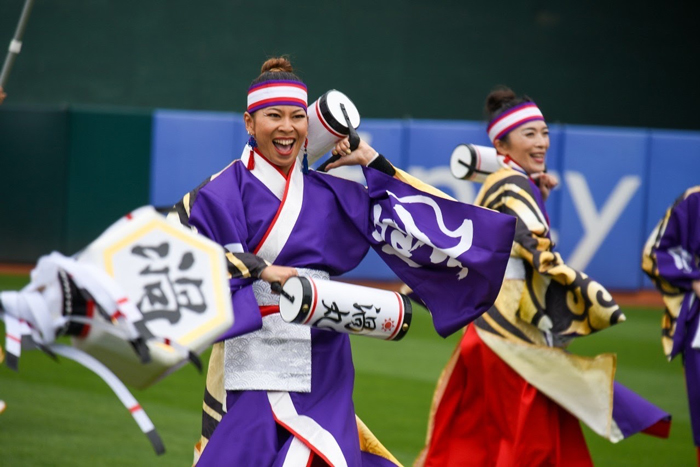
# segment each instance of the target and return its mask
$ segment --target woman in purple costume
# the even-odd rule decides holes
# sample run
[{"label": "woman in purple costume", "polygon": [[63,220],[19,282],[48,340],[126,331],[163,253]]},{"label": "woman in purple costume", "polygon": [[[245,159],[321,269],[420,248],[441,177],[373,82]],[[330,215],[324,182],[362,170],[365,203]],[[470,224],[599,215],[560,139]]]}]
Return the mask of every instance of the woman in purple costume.
[{"label": "woman in purple costume", "polygon": [[698,465],[700,465],[700,351],[700,339],[698,335],[700,314],[700,186],[694,186],[685,191],[666,212],[649,237],[645,246],[642,261],[642,268],[654,282],[662,295],[665,306],[665,310],[662,322],[662,343],[664,352],[669,361],[679,354],[682,354],[694,442],[697,451]]},{"label": "woman in purple costume", "polygon": [[[306,87],[294,73],[288,59],[278,58],[267,60],[249,90],[245,124],[250,137],[241,157],[184,197],[174,208],[179,221],[226,247],[235,323],[214,347],[209,364],[203,410],[202,436],[195,448],[196,465],[276,466],[289,465],[394,465],[398,463],[356,416],[352,399],[354,374],[348,335],[283,322],[278,312],[279,297],[269,285],[299,275],[325,280],[353,269],[372,246],[402,280],[412,286],[433,312],[433,322],[439,334],[449,335],[486,310],[497,296],[510,251],[515,223],[510,217],[443,198],[393,166],[364,142],[352,151],[346,138],[333,149],[343,157],[328,168],[361,163],[368,186],[309,170],[304,159],[308,129]],[[411,227],[421,236],[420,240],[410,235]],[[470,231],[462,236],[455,224]],[[445,293],[459,288],[464,294]]]}]

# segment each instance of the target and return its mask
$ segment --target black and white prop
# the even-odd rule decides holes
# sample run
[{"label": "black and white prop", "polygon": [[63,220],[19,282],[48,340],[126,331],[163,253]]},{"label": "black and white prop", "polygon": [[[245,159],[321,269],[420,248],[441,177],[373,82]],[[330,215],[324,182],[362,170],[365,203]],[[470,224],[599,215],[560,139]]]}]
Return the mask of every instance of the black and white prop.
[{"label": "black and white prop", "polygon": [[499,156],[495,148],[470,144],[460,144],[454,150],[450,159],[450,170],[454,177],[460,179],[482,183],[490,174],[505,166],[503,161],[503,157]]},{"label": "black and white prop", "polygon": [[22,40],[27,23],[33,6],[34,0],[26,0],[13,38],[10,43],[0,76],[0,87],[5,87],[10,72],[15,60],[16,56],[20,53],[22,45]]},{"label": "black and white prop", "polygon": [[[118,221],[75,257],[67,257],[55,252],[41,258],[32,272],[30,283],[21,291],[0,292],[0,319],[5,320],[7,364],[17,371],[21,351],[38,348],[55,358],[56,354],[72,359],[99,375],[118,396],[160,455],[165,449],[153,424],[123,382],[143,389],[191,360],[201,369],[198,355],[234,323],[223,251],[220,246],[180,225],[170,223],[150,206],[136,210]],[[71,336],[72,346],[55,343],[59,336]]]},{"label": "black and white prop", "polygon": [[281,292],[280,303],[280,315],[285,321],[343,333],[396,341],[404,337],[410,326],[412,314],[411,302],[405,295],[395,292],[339,282],[301,277],[293,277],[287,280]]},{"label": "black and white prop", "polygon": [[[309,124],[307,153],[309,164],[312,164],[333,148],[333,146],[344,138],[351,137],[351,149],[357,148],[359,141],[356,131],[360,124],[360,114],[353,102],[342,92],[335,90],[329,90],[308,107]],[[353,148],[353,138],[358,139]]]},{"label": "black and white prop", "polygon": [[100,359],[124,382],[140,389],[146,388],[187,362],[173,346],[180,346],[191,353],[199,354],[203,351],[233,324],[233,318],[224,252],[220,245],[176,223],[169,222],[151,207],[143,207],[122,218],[79,254],[78,262],[95,266],[107,272],[124,290],[128,299],[133,301],[142,315],[136,326],[147,335],[167,337],[169,345],[154,342],[148,346],[152,360],[146,365],[139,365],[123,341],[118,342],[97,330],[80,339],[74,339],[74,345]]}]

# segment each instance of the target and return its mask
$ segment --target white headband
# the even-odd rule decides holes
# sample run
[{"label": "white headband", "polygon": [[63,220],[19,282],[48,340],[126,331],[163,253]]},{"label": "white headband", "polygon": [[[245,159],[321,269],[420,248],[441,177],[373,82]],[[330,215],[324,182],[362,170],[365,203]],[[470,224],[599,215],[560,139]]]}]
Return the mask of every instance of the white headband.
[{"label": "white headband", "polygon": [[498,116],[489,123],[487,130],[488,135],[492,143],[497,139],[501,139],[509,132],[527,122],[540,120],[544,121],[543,115],[534,102],[526,102],[510,109]]},{"label": "white headband", "polygon": [[288,80],[270,80],[254,85],[249,88],[247,100],[247,109],[248,113],[252,113],[262,108],[278,105],[291,105],[301,107],[306,111],[307,107],[307,89],[306,85],[300,82]]}]

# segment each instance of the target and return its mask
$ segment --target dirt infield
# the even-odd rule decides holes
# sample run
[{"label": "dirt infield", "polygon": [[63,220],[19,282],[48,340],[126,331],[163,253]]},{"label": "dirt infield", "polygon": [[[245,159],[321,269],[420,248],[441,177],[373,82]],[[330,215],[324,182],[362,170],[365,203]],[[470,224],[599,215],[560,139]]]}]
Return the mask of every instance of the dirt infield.
[{"label": "dirt infield", "polygon": [[33,269],[34,265],[20,264],[0,264],[0,274],[28,274]]},{"label": "dirt infield", "polygon": [[[653,290],[627,291],[617,291],[611,290],[611,293],[618,303],[623,306],[642,306],[658,308],[663,308],[663,303],[660,294]],[[398,281],[376,281],[354,280],[347,281],[356,284],[388,290],[399,291],[402,283]],[[22,264],[0,264],[0,274],[28,274],[35,265]]]},{"label": "dirt infield", "polygon": [[[618,291],[610,290],[611,293],[620,306],[641,306],[659,308],[664,307],[661,295],[654,290],[626,291]],[[397,281],[393,282],[389,281],[385,282],[375,281],[351,280],[351,283],[372,287],[395,291],[399,291],[403,284]]]}]

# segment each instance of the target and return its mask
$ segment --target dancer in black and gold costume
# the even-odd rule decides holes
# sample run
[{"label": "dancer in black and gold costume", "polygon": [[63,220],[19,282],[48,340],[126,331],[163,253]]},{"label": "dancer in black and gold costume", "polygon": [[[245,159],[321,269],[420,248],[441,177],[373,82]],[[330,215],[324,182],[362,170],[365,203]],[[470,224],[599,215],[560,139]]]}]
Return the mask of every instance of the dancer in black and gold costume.
[{"label": "dancer in black and gold costume", "polygon": [[487,98],[487,110],[490,119],[489,136],[498,152],[502,167],[486,179],[475,203],[518,218],[516,233],[504,282],[494,306],[469,326],[438,382],[432,406],[426,446],[415,465],[497,465],[501,466],[542,465],[558,466],[593,465],[578,420],[614,443],[641,430],[663,436],[667,435],[670,416],[614,381],[616,360],[613,354],[605,354],[592,358],[579,357],[563,350],[572,338],[587,335],[623,321],[625,317],[606,289],[583,273],[568,266],[554,248],[544,201],[557,181],[545,172],[545,159],[549,144],[549,131],[539,108],[528,97],[518,97],[508,88],[493,91]]}]

